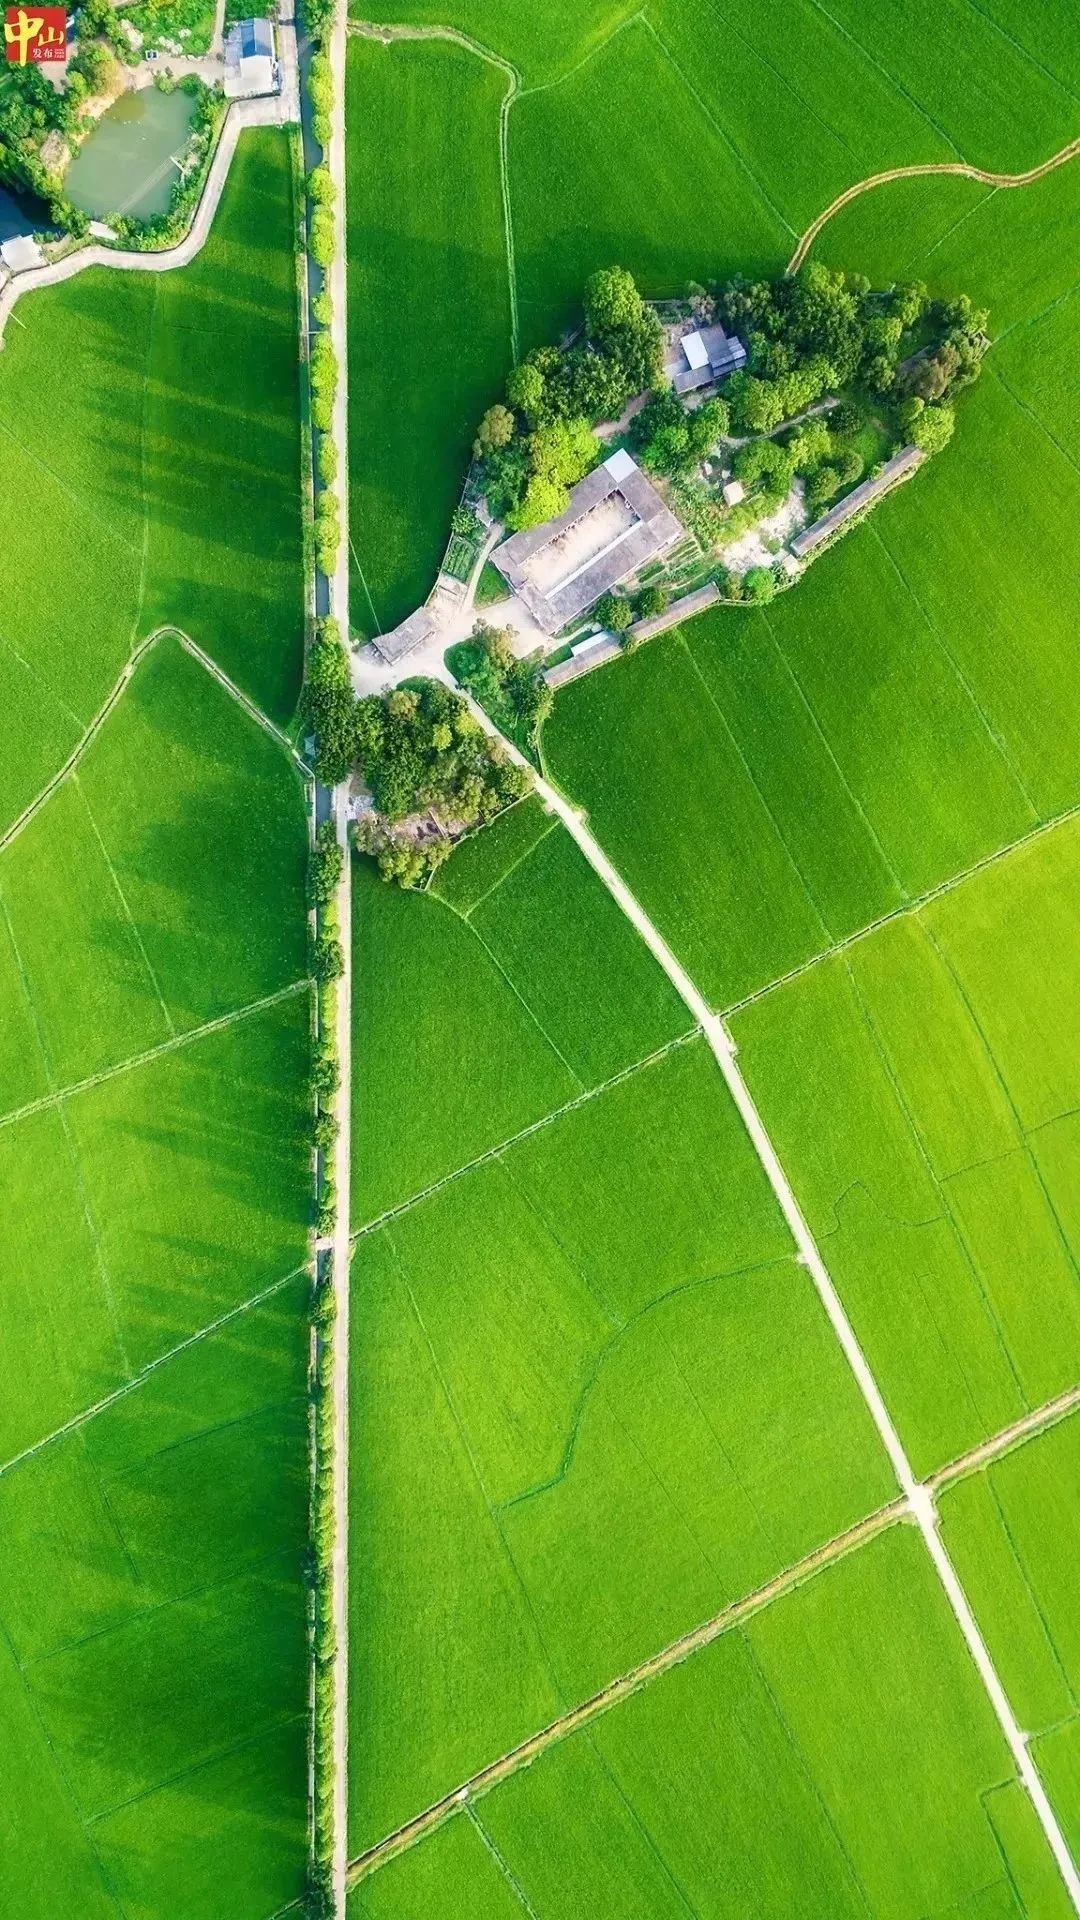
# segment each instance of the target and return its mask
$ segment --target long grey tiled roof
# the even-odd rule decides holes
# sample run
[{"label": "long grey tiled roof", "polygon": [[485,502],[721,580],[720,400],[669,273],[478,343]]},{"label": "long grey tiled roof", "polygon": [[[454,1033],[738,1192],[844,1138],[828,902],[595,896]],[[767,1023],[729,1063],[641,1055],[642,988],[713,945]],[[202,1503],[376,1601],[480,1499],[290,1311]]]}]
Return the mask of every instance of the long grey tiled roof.
[{"label": "long grey tiled roof", "polygon": [[919,464],[923,457],[922,451],[912,444],[902,449],[887,462],[877,476],[862,482],[818,520],[794,537],[790,543],[792,553],[800,559],[813,550],[835,530]]},{"label": "long grey tiled roof", "polygon": [[[606,592],[675,540],[684,529],[645,474],[636,466],[617,479],[603,462],[572,489],[569,506],[557,518],[509,537],[495,549],[490,558],[547,632],[555,634]],[[591,564],[546,594],[534,586],[527,576],[528,559],[566,531],[613,493],[619,493],[637,517],[637,524]]]}]

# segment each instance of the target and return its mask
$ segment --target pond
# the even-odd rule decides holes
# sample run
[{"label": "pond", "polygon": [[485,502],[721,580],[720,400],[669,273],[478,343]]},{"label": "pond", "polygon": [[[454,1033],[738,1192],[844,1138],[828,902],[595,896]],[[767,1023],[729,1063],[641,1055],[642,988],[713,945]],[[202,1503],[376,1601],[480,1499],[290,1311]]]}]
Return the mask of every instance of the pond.
[{"label": "pond", "polygon": [[181,89],[167,94],[150,86],[123,93],[101,118],[72,161],[64,183],[64,193],[72,204],[91,216],[124,215],[143,220],[167,211],[195,110],[193,99]]}]

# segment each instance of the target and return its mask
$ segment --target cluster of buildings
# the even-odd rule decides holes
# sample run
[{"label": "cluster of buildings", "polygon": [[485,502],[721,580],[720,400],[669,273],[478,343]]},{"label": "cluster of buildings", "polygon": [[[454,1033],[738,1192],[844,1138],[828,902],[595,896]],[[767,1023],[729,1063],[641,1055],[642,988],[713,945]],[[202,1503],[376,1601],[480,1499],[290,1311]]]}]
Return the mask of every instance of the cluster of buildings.
[{"label": "cluster of buildings", "polygon": [[[491,554],[492,562],[544,632],[553,636],[574,622],[599,599],[669,550],[684,535],[683,525],[628,451],[620,447],[573,488],[566,509],[554,519],[504,539]],[[694,329],[683,324],[669,331],[664,370],[677,393],[703,392],[746,365],[746,348],[719,324]],[[428,608],[419,609],[392,632],[378,637],[373,643],[379,655],[391,665],[433,637],[436,621]],[[730,505],[743,496],[736,481],[723,490]]]}]

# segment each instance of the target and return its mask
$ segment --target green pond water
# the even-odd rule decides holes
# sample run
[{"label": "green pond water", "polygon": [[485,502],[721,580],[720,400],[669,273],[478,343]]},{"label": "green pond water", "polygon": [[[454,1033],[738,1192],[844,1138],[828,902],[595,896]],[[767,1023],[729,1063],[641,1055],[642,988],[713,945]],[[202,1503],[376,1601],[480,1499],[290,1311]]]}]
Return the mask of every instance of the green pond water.
[{"label": "green pond water", "polygon": [[153,86],[123,93],[101,118],[76,155],[66,175],[64,191],[71,203],[91,216],[102,217],[112,213],[143,219],[168,211],[178,170],[176,163],[185,149],[195,108],[191,96],[180,90],[166,95]]}]

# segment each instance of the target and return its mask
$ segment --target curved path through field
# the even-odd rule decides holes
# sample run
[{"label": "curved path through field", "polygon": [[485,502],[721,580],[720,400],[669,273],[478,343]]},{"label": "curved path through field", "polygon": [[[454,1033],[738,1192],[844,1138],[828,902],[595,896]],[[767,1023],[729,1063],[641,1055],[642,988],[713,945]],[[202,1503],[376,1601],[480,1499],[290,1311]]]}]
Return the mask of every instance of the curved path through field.
[{"label": "curved path through field", "polygon": [[0,852],[19,835],[41,809],[50,796],[75,769],[126,689],[141,661],[161,640],[171,637],[210,674],[247,715],[285,751],[303,777],[310,778],[312,770],[289,738],[191,637],[170,623],[156,629],[132,650],[118,679],[65,761],[35,797],[0,835]]},{"label": "curved path through field", "polygon": [[925,176],[954,176],[966,178],[998,188],[1010,189],[1033,184],[1080,154],[1080,138],[1076,138],[1042,163],[1021,173],[1011,174],[983,169],[964,162],[925,163],[890,169],[870,176],[846,189],[832,201],[803,234],[785,270],[788,275],[796,273],[803,264],[820,232],[845,206],[866,192],[894,181]]}]

